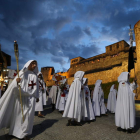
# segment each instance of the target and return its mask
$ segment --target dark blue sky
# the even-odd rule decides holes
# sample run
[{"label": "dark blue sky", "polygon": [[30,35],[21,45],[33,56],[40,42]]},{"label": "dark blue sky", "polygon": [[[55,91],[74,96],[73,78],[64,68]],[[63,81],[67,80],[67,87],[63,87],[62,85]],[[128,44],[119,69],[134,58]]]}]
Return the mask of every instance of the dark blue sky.
[{"label": "dark blue sky", "polygon": [[15,61],[13,45],[14,40],[18,41],[20,52],[20,69],[29,59],[33,59],[38,60],[39,68],[47,66],[54,66],[56,72],[61,71],[65,71],[69,68],[70,64],[70,59],[79,56],[86,58],[88,58],[105,52],[105,46],[109,45],[121,40],[126,40],[129,44],[129,34],[128,36],[129,28],[129,23],[133,27],[136,22],[140,19],[140,0],[13,0],[0,0],[0,42],[2,46],[2,51],[3,51],[12,56],[12,64],[11,68],[16,68],[16,61]]}]

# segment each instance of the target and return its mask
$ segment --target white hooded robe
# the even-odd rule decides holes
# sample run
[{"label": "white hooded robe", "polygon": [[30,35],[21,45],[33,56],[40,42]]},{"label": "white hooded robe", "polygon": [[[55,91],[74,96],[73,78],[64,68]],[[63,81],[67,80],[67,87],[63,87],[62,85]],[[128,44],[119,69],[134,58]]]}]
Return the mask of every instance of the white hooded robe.
[{"label": "white hooded robe", "polygon": [[36,67],[34,71],[30,71],[29,72],[28,67],[33,60],[29,60],[31,61],[28,61],[20,72],[19,74],[20,78],[22,78],[21,82],[21,86],[23,109],[23,110],[24,117],[25,119],[23,123],[22,116],[21,107],[20,103],[18,86],[16,81],[17,77],[15,77],[15,78],[8,88],[5,93],[0,100],[0,129],[5,127],[8,128],[9,128],[9,134],[21,139],[28,135],[30,135],[32,132],[34,116],[35,106],[35,102],[36,102],[35,98],[38,98],[38,90],[37,79],[38,67]]},{"label": "white hooded robe", "polygon": [[[43,93],[42,89],[44,88],[43,85],[43,80],[39,78],[38,79],[39,91],[38,95],[39,93],[39,102],[36,102],[35,109],[35,111],[43,111]],[[40,71],[37,75],[41,74],[41,73]]]},{"label": "white hooded robe", "polygon": [[[84,93],[86,98],[87,98],[86,102],[86,106],[87,110],[88,120],[94,120],[95,119],[95,115],[94,114],[92,105],[90,95],[90,91],[88,85],[84,85]],[[85,83],[87,79],[88,78],[83,78],[83,84],[85,84]]]},{"label": "white hooded robe", "polygon": [[[68,97],[65,108],[63,115],[63,117],[66,117],[75,119],[79,122],[81,121],[82,115],[82,104],[81,101],[82,103],[81,99],[82,101],[81,96],[81,88],[82,84],[81,82],[83,75],[84,77],[84,72],[82,71],[77,71],[74,76],[75,79],[74,80],[70,87],[68,95]],[[85,112],[85,115],[83,116],[87,117],[87,113],[88,112],[84,111],[83,112]]]},{"label": "white hooded robe", "polygon": [[104,103],[104,93],[101,87],[102,80],[97,80],[95,84],[95,86],[93,94],[93,99],[92,103],[94,114],[95,112],[95,116],[100,116],[102,114],[106,114],[107,110]]},{"label": "white hooded robe", "polygon": [[51,88],[51,90],[50,90],[47,104],[49,105],[52,104],[56,104],[58,93],[60,89],[59,90],[59,86],[55,85],[54,84]]},{"label": "white hooded robe", "polygon": [[118,78],[119,85],[118,89],[118,93],[116,106],[115,119],[115,123],[117,127],[121,127],[123,129],[129,129],[134,127],[135,123],[135,99],[134,101],[135,94],[133,92],[135,85],[134,87],[134,82],[132,86],[128,81],[128,76],[129,72],[122,72]]},{"label": "white hooded robe", "polygon": [[116,99],[117,91],[118,90],[114,89],[114,84],[113,84],[110,89],[110,92],[108,96],[107,107],[108,110],[112,112],[110,113],[115,113],[116,105]]},{"label": "white hooded robe", "polygon": [[[64,111],[66,102],[65,98],[66,96],[65,91],[61,91],[61,89],[59,89],[58,96],[57,95],[56,109],[58,109],[60,111]],[[65,83],[67,79],[64,79],[62,82],[62,84],[66,84]]]}]

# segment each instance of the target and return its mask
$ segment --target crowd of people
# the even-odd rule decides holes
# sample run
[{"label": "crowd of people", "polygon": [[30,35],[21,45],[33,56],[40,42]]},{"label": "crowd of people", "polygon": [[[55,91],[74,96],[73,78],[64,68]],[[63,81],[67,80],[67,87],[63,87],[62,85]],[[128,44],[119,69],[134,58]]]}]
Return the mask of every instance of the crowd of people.
[{"label": "crowd of people", "polygon": [[[126,131],[129,133],[133,133],[135,124],[135,99],[134,97],[138,95],[132,92],[137,88],[136,77],[131,85],[129,82],[130,75],[129,72],[122,72],[118,78],[119,86],[117,92],[116,85],[112,85],[108,96],[107,109],[104,102],[104,93],[102,87],[102,80],[97,80],[93,91],[90,90],[88,86],[88,79],[84,77],[84,71],[78,71],[75,73],[73,82],[69,86],[66,79],[59,81],[55,80],[55,85],[53,85],[49,91],[43,79],[42,73],[38,71],[37,61],[33,60],[29,60],[25,65],[19,73],[19,78],[16,76],[11,83],[7,89],[4,94],[0,99],[0,129],[5,128],[9,128],[9,134],[21,139],[29,140],[28,135],[32,134],[34,115],[35,111],[38,112],[38,117],[44,117],[43,112],[43,105],[52,105],[52,110],[56,109],[62,113],[62,117],[67,117],[68,119],[67,126],[75,125],[82,126],[81,121],[93,122],[99,115],[108,116],[107,111],[108,109],[111,113],[115,113],[115,122],[118,131]],[[21,99],[20,96],[19,91],[21,91]]]}]

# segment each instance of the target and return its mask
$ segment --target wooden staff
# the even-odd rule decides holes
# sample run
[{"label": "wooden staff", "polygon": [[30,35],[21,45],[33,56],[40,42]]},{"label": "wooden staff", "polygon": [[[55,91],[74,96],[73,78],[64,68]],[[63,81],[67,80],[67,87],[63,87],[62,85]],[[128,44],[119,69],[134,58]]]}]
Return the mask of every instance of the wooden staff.
[{"label": "wooden staff", "polygon": [[[19,66],[18,62],[19,54],[17,41],[13,41],[16,42],[14,44],[14,48],[15,56],[17,64],[17,73],[19,79]],[[19,84],[18,85],[19,89],[20,101],[22,113],[22,118],[24,123],[24,116],[23,111],[23,107],[21,95],[21,88]]]}]

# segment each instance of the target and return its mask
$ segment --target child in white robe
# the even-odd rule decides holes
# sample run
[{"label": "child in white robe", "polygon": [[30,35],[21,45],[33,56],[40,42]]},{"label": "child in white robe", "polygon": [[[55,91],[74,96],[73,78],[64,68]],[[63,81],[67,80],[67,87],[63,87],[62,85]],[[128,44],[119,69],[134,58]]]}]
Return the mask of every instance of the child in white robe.
[{"label": "child in white robe", "polygon": [[40,72],[36,75],[38,75],[38,79],[39,91],[39,102],[36,103],[35,110],[36,111],[38,112],[38,117],[42,117],[43,119],[44,115],[41,113],[43,110],[43,95],[44,91],[43,80],[42,73]]},{"label": "child in white robe", "polygon": [[[71,119],[68,120],[67,126],[72,125],[71,121],[72,119],[75,120],[76,125],[81,125],[79,126],[83,125],[80,123],[82,115],[81,108],[82,110],[81,95],[82,81],[84,74],[84,72],[82,71],[77,71],[74,76],[74,80],[70,87],[68,97],[66,104],[65,111],[64,109],[63,117],[67,117]],[[82,111],[85,112],[87,115],[87,112],[86,111]],[[85,115],[86,117],[88,116],[86,115]],[[85,107],[84,109],[86,109]]]},{"label": "child in white robe", "polygon": [[[35,108],[35,104],[36,100],[37,102],[39,101],[37,76],[38,70],[37,63],[35,60],[31,60],[27,62],[23,68],[19,73],[20,78],[17,78],[17,75],[15,78],[8,88],[5,93],[0,100],[0,129],[5,127],[8,128],[9,128],[9,135],[12,135],[20,139],[23,139],[28,140],[28,138],[26,136],[31,134],[32,132],[34,116]],[[19,89],[17,83],[17,82],[20,83],[21,87],[21,91],[23,108],[24,121],[23,122],[21,107],[19,96]]]},{"label": "child in white robe", "polygon": [[52,86],[49,93],[48,102],[47,104],[51,104],[52,106],[52,110],[55,110],[55,106],[57,99],[58,93],[60,89],[59,88],[58,81],[55,81],[55,85]]},{"label": "child in white robe", "polygon": [[117,90],[115,89],[115,85],[113,84],[110,89],[110,92],[108,96],[107,107],[107,108],[111,113],[115,113],[116,106],[116,102]]},{"label": "child in white robe", "polygon": [[92,105],[90,96],[90,92],[89,88],[87,84],[88,84],[88,79],[87,78],[83,78],[84,89],[84,93],[86,98],[86,102],[87,114],[88,115],[87,120],[90,121],[94,120],[95,119],[95,115],[94,114]]},{"label": "child in white robe", "polygon": [[118,78],[119,85],[118,89],[118,93],[116,106],[115,119],[115,123],[118,128],[116,129],[119,131],[123,131],[127,130],[128,133],[131,133],[136,131],[132,130],[134,127],[136,122],[135,121],[135,102],[134,97],[137,96],[134,92],[133,94],[133,90],[137,88],[136,79],[137,78],[135,78],[133,83],[131,85],[129,82],[129,76],[130,78],[129,72],[122,72]]},{"label": "child in white robe", "polygon": [[66,96],[68,91],[67,90],[66,83],[67,79],[64,79],[62,82],[62,83],[65,87],[62,92],[61,88],[58,93],[57,99],[56,108],[57,109],[62,112],[62,115],[65,108],[66,100]]},{"label": "child in white robe", "polygon": [[106,107],[104,103],[104,93],[101,86],[102,80],[97,80],[95,84],[95,86],[93,94],[93,101],[92,102],[93,110],[95,114],[95,116],[100,116],[102,114],[107,116],[107,111]]}]

